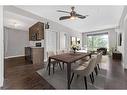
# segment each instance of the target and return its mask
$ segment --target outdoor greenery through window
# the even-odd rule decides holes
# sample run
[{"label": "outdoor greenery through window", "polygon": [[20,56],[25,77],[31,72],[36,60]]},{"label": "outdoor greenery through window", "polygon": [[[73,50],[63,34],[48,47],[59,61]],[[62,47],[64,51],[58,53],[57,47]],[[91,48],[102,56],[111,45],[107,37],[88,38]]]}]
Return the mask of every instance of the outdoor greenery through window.
[{"label": "outdoor greenery through window", "polygon": [[101,47],[107,48],[108,49],[109,48],[108,35],[109,34],[104,34],[100,35],[101,34],[97,35],[91,35],[87,36],[88,40],[87,38],[87,49],[90,50],[96,50]]}]

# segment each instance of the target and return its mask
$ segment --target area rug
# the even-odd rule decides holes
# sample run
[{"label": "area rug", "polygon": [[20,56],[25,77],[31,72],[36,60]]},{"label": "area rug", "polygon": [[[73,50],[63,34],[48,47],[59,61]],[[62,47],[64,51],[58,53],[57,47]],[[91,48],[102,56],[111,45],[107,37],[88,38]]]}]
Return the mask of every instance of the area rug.
[{"label": "area rug", "polygon": [[[51,69],[51,73],[50,77],[48,74],[48,70],[44,69],[46,68],[38,70],[37,73],[45,79],[50,84],[56,89],[66,90],[67,88],[67,80],[66,65],[64,69],[65,70],[62,70],[58,67],[55,68],[55,72],[53,75],[52,71],[52,67]],[[107,74],[106,70],[102,69],[98,72],[100,73],[96,76],[94,72],[95,81],[94,84],[91,84],[90,77],[87,77],[87,81],[89,82],[87,82],[88,86],[88,89],[104,89],[106,77],[106,72]],[[81,89],[79,90],[84,89],[85,89],[85,85],[84,82],[83,77],[80,77],[79,75],[78,79],[76,75],[73,80],[71,85],[71,89],[78,89],[76,90]]]}]

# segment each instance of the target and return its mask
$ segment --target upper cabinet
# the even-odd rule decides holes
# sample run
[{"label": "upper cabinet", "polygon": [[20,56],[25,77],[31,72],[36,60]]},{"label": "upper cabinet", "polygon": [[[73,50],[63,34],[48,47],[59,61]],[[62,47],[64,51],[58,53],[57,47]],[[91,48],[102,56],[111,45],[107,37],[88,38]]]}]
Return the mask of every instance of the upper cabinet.
[{"label": "upper cabinet", "polygon": [[44,39],[44,23],[40,22],[37,22],[37,23],[30,27],[29,30],[29,40],[32,41],[39,41],[43,39]]}]

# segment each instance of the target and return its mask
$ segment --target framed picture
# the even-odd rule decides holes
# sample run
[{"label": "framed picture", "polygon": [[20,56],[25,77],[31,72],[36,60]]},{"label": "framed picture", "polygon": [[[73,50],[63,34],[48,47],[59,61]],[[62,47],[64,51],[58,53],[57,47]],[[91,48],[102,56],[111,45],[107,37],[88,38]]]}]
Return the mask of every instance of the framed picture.
[{"label": "framed picture", "polygon": [[118,45],[121,46],[122,44],[122,33],[119,33],[118,38]]}]

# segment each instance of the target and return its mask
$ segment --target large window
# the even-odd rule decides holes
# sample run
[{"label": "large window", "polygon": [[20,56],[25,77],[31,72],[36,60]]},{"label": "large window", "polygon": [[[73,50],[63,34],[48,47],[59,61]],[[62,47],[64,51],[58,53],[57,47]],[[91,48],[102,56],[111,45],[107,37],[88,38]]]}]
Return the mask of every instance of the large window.
[{"label": "large window", "polygon": [[80,38],[76,37],[71,37],[71,45],[78,44],[76,45],[80,45]]},{"label": "large window", "polygon": [[80,38],[76,37],[71,37],[71,47],[73,45],[77,45],[79,50],[80,48],[81,50],[80,42]]},{"label": "large window", "polygon": [[87,46],[88,50],[97,50],[97,48],[104,47],[108,49],[109,48],[108,35],[109,34],[98,34],[94,35],[88,35],[87,38],[88,38],[87,41]]}]

